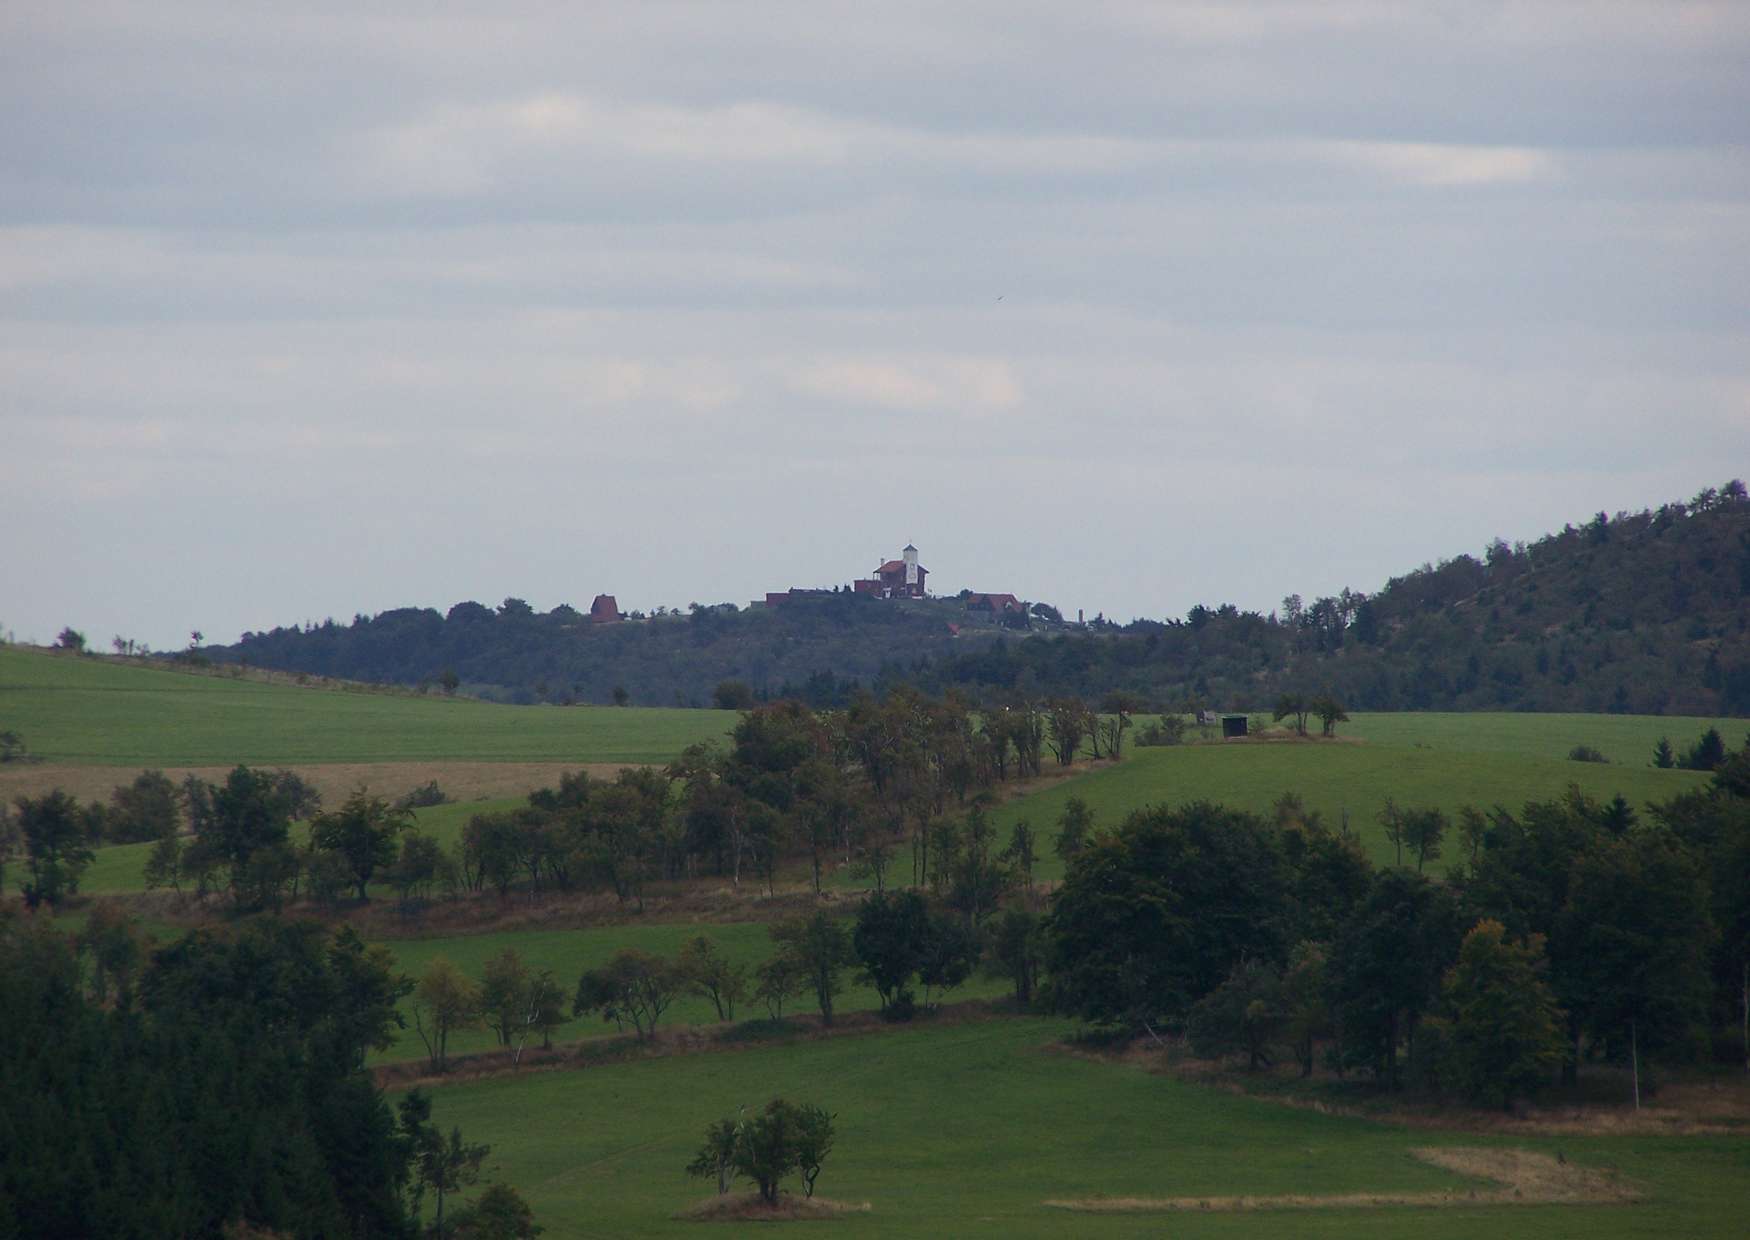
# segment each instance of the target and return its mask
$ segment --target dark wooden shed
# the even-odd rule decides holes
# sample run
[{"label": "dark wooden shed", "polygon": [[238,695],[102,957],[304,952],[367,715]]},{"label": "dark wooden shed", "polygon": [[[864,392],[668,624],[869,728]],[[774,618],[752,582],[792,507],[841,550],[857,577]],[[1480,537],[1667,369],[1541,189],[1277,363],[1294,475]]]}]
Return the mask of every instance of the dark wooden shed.
[{"label": "dark wooden shed", "polygon": [[1247,736],[1248,716],[1241,714],[1224,714],[1221,718],[1223,739]]}]

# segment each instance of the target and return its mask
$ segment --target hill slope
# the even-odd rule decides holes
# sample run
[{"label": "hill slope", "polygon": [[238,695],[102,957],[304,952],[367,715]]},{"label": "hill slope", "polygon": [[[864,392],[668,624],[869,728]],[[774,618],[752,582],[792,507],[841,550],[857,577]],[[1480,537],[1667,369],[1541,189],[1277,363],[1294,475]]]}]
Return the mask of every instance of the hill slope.
[{"label": "hill slope", "polygon": [[516,710],[478,701],[267,684],[221,675],[193,675],[93,658],[0,648],[0,729],[21,733],[32,755],[44,762],[125,766],[190,766],[237,763],[354,763],[457,760],[588,763],[667,761],[688,744],[721,736],[735,717],[724,712],[600,708]]},{"label": "hill slope", "polygon": [[712,607],[622,624],[592,625],[570,606],[539,615],[515,598],[496,609],[465,602],[449,610],[402,609],[340,625],[277,629],[210,652],[212,657],[326,675],[414,684],[453,670],[472,690],[512,700],[604,701],[620,686],[641,704],[705,705],[719,680],[741,678],[765,695],[799,695],[820,706],[841,704],[858,687],[908,679],[933,690],[957,686],[977,697],[1131,691],[1156,704],[1256,708],[1286,688],[1331,688],[1352,707],[1373,710],[1523,710],[1750,715],[1750,503],[1741,482],[1657,510],[1598,516],[1527,545],[1496,541],[1479,557],[1464,554],[1396,577],[1374,596],[1349,591],[1305,604],[1295,595],[1268,617],[1227,606],[1193,608],[1187,617],[1079,627],[1039,614],[1010,617],[1026,631],[1012,632],[969,614],[960,600],[897,604],[841,593],[770,608]]}]

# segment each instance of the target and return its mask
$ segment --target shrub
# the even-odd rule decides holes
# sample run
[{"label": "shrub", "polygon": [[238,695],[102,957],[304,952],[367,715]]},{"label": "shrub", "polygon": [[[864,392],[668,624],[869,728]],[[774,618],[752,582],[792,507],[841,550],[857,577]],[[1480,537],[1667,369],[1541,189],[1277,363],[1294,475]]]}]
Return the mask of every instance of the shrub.
[{"label": "shrub", "polygon": [[1569,760],[1580,762],[1606,764],[1610,761],[1602,752],[1591,746],[1584,744],[1578,744],[1569,751],[1567,756]]},{"label": "shrub", "polygon": [[395,802],[395,809],[411,809],[438,806],[446,803],[448,798],[435,779],[423,785],[410,790]]},{"label": "shrub", "polygon": [[1187,726],[1185,717],[1175,714],[1161,715],[1158,722],[1150,723],[1142,727],[1135,738],[1133,743],[1138,746],[1164,746],[1177,745],[1183,742]]},{"label": "shrub", "polygon": [[745,682],[731,679],[719,682],[712,691],[713,707],[717,709],[737,711],[751,709],[755,701],[751,687]]}]

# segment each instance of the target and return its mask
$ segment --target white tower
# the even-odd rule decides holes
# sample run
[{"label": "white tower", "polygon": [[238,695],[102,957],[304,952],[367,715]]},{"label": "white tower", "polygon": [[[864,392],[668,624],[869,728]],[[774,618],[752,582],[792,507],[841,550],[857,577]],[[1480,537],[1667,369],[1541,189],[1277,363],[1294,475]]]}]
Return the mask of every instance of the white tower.
[{"label": "white tower", "polygon": [[916,547],[908,543],[902,553],[905,575],[904,579],[907,588],[915,588],[918,583],[918,552]]}]

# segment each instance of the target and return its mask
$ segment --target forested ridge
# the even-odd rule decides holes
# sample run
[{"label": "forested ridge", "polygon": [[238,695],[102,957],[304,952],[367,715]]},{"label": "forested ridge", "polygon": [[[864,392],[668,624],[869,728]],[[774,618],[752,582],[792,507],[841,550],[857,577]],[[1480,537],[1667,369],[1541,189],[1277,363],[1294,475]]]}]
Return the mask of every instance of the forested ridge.
[{"label": "forested ridge", "polygon": [[1503,541],[1395,576],[1373,595],[1350,590],[1310,601],[1291,594],[1268,615],[1223,604],[1193,607],[1185,617],[1066,625],[1048,605],[997,622],[954,598],[900,604],[842,592],[794,600],[780,607],[699,606],[599,626],[568,605],[540,614],[516,598],[494,608],[466,601],[445,612],[416,607],[244,636],[237,646],[205,650],[206,657],[292,671],[464,691],[505,700],[707,706],[721,681],[744,681],[760,698],[800,697],[817,706],[844,705],[861,687],[879,691],[905,681],[932,691],[955,687],[975,700],[1127,691],[1158,707],[1256,708],[1286,690],[1330,690],[1353,708],[1376,710],[1515,710],[1693,714],[1750,713],[1750,505],[1742,481],[1655,509],[1596,516],[1528,544]]}]

